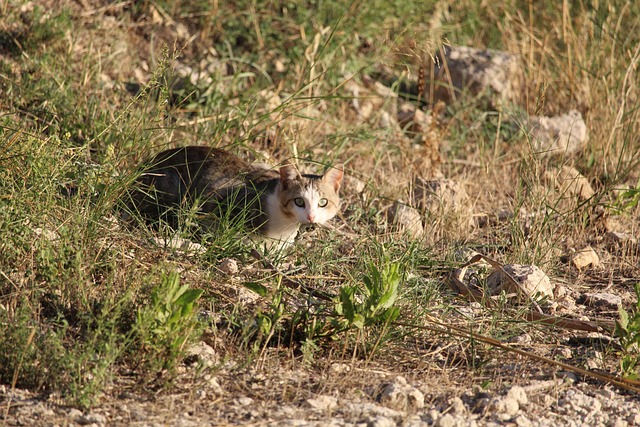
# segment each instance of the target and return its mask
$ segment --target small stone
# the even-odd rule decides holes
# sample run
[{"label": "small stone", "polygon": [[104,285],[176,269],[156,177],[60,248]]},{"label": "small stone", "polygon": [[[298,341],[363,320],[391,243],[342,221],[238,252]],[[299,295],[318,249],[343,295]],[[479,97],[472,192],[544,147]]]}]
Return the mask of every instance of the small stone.
[{"label": "small stone", "polygon": [[420,109],[413,103],[402,103],[398,109],[397,118],[399,124],[405,133],[407,133],[409,137],[414,137],[417,135],[423,135],[429,132],[430,127],[432,126],[433,118]]},{"label": "small stone", "polygon": [[585,305],[599,308],[612,309],[618,309],[618,307],[622,305],[622,299],[620,296],[608,293],[585,293],[579,298],[577,302]]},{"label": "small stone", "polygon": [[577,382],[578,379],[575,373],[567,371],[560,371],[556,373],[556,376],[563,379],[568,382],[573,383]]},{"label": "small stone", "polygon": [[379,415],[376,416],[368,419],[367,422],[367,427],[396,427],[397,423],[391,418],[385,416]]},{"label": "small stone", "polygon": [[520,416],[516,417],[515,422],[518,427],[529,427],[533,425],[531,421],[524,415],[518,415]]},{"label": "small stone", "polygon": [[600,264],[599,258],[597,254],[590,245],[580,250],[566,255],[561,257],[561,261],[568,261],[571,265],[579,270],[589,267],[595,268],[599,266]]},{"label": "small stone", "polygon": [[[554,288],[548,276],[538,267],[534,265],[506,264],[503,267],[504,271],[517,281],[520,285],[530,296],[535,296],[538,292],[552,301],[554,297]],[[497,295],[503,290],[508,293],[516,293],[519,291],[512,282],[505,277],[501,271],[494,271],[487,279],[487,285],[493,295]]]},{"label": "small stone", "polygon": [[343,363],[336,362],[338,363],[332,363],[329,368],[332,373],[339,374],[345,374],[351,372],[352,368],[353,367],[349,364]]},{"label": "small stone", "polygon": [[531,143],[533,148],[537,153],[545,155],[566,154],[573,154],[583,149],[586,144],[588,138],[586,125],[579,111],[573,110],[568,113],[560,116],[550,117],[541,116],[539,117],[531,117],[529,124],[530,128]]},{"label": "small stone", "polygon": [[201,342],[196,343],[189,348],[187,352],[188,355],[198,361],[201,365],[205,366],[210,367],[219,362],[220,356],[210,345],[203,341],[199,341]]},{"label": "small stone", "polygon": [[386,406],[399,410],[412,410],[424,408],[424,395],[421,391],[407,383],[405,377],[398,376],[395,381],[385,386],[382,391],[379,397],[380,402]]},{"label": "small stone", "polygon": [[227,258],[223,260],[219,264],[218,268],[224,273],[228,275],[232,276],[236,275],[239,271],[239,269],[237,261],[231,258]]},{"label": "small stone", "polygon": [[[435,98],[446,101],[450,101],[462,91],[468,90],[472,96],[481,95],[489,95],[492,103],[499,104],[505,101],[516,102],[523,96],[523,80],[521,62],[519,56],[508,52],[489,49],[485,50],[462,46],[449,46],[444,49],[444,58],[440,54],[434,64],[436,77],[441,83],[436,85]],[[495,100],[494,93],[499,101]]]},{"label": "small stone", "polygon": [[469,197],[462,185],[450,179],[442,179],[426,180],[421,178],[417,178],[414,182],[414,200],[417,207],[433,214],[441,213],[445,214],[455,212],[460,212],[467,207]]},{"label": "small stone", "polygon": [[422,222],[422,217],[418,211],[418,210],[399,201],[396,201],[388,213],[390,221],[394,224],[398,231],[414,239],[418,239],[422,237],[424,233],[424,230]]},{"label": "small stone", "polygon": [[627,421],[629,424],[630,425],[640,426],[640,412],[637,412],[628,416]]},{"label": "small stone", "polygon": [[253,404],[254,400],[251,398],[244,396],[246,397],[241,397],[237,398],[237,402],[241,405],[244,406],[248,406]]},{"label": "small stone", "polygon": [[105,425],[107,420],[105,416],[100,414],[90,413],[85,416],[77,417],[76,420],[79,424],[84,425],[98,426]]},{"label": "small stone", "polygon": [[569,166],[564,166],[559,169],[553,169],[545,172],[545,177],[549,182],[554,184],[562,196],[577,199],[584,201],[592,197],[595,193],[588,179],[583,176],[580,172],[573,167]]},{"label": "small stone", "polygon": [[82,411],[79,410],[75,408],[71,408],[68,412],[67,414],[67,418],[71,419],[74,418],[79,418],[84,416],[82,412]]},{"label": "small stone", "polygon": [[449,404],[451,407],[453,412],[458,415],[464,415],[467,413],[467,409],[464,403],[461,398],[456,396],[451,399],[450,398]]},{"label": "small stone", "polygon": [[528,398],[526,392],[524,388],[520,386],[512,386],[507,393],[507,397],[515,399],[519,404],[520,405],[527,404],[528,402]]},{"label": "small stone", "polygon": [[307,403],[313,408],[322,411],[327,411],[331,410],[337,406],[337,400],[334,396],[320,395],[314,398],[307,399]]},{"label": "small stone", "polygon": [[436,427],[456,427],[456,420],[452,415],[447,413],[443,415],[438,418],[435,424]]},{"label": "small stone", "polygon": [[498,398],[494,404],[493,407],[496,412],[506,415],[507,417],[511,417],[515,415],[518,411],[520,407],[517,399],[512,397],[506,396],[507,397]]}]

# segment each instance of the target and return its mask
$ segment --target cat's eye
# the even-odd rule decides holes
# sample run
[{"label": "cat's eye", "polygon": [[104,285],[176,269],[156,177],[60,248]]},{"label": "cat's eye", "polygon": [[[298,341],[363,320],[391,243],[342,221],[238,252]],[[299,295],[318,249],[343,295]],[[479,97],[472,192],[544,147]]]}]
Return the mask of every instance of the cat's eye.
[{"label": "cat's eye", "polygon": [[321,207],[326,207],[328,203],[328,200],[325,198],[321,198],[318,202],[318,206]]},{"label": "cat's eye", "polygon": [[305,206],[305,202],[303,198],[299,197],[295,198],[294,197],[294,202],[296,206],[300,207],[304,207]]}]

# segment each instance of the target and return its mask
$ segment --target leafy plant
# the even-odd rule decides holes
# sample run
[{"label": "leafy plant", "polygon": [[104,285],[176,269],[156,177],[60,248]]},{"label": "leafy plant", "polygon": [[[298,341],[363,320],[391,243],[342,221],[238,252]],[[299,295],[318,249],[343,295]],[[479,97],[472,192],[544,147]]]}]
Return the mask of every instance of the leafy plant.
[{"label": "leafy plant", "polygon": [[335,308],[336,314],[344,317],[336,320],[341,328],[355,327],[359,329],[368,326],[381,323],[385,324],[396,319],[400,313],[399,308],[394,306],[398,295],[398,290],[402,277],[399,263],[388,263],[380,269],[374,264],[370,262],[368,274],[363,276],[364,287],[356,285],[342,287]]},{"label": "leafy plant", "polygon": [[621,305],[619,308],[619,314],[620,318],[616,322],[616,328],[615,333],[620,339],[620,343],[623,349],[623,354],[620,363],[622,374],[626,377],[634,380],[640,378],[640,283],[638,283],[634,286],[637,299],[635,309],[629,314]]},{"label": "leafy plant", "polygon": [[163,369],[172,369],[180,359],[186,343],[197,334],[197,323],[195,306],[203,291],[196,289],[189,289],[188,285],[180,285],[180,279],[178,273],[172,272],[168,275],[163,275],[161,284],[152,291],[150,305],[138,309],[135,332],[142,343],[143,349],[149,353],[147,361],[151,366]]},{"label": "leafy plant", "polygon": [[620,193],[617,198],[614,204],[613,209],[614,213],[621,213],[635,208],[640,200],[640,180],[635,187],[626,190]]}]

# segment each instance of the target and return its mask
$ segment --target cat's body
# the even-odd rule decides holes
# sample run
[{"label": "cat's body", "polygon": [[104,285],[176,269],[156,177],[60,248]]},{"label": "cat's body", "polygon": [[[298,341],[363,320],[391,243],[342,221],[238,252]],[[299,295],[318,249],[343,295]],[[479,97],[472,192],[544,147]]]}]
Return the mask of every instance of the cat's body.
[{"label": "cat's body", "polygon": [[153,158],[138,180],[136,188],[130,194],[129,209],[152,221],[162,220],[171,224],[175,223],[180,209],[191,209],[197,205],[199,213],[216,217],[226,216],[232,219],[239,219],[248,230],[269,240],[286,244],[293,241],[302,224],[323,224],[335,216],[339,208],[338,192],[342,181],[343,173],[341,168],[330,169],[324,176],[312,175],[302,175],[291,165],[281,167],[278,171],[251,164],[222,149],[200,146],[189,146],[162,152]]}]

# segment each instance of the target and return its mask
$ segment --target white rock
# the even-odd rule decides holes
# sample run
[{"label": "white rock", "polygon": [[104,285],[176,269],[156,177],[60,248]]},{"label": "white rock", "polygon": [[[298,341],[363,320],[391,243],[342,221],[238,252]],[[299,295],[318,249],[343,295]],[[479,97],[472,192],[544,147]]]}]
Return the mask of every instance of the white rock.
[{"label": "white rock", "polygon": [[424,234],[424,230],[422,222],[422,217],[418,210],[397,200],[388,212],[389,219],[394,225],[400,233],[403,233],[414,239],[420,239]]},{"label": "white rock", "polygon": [[599,257],[595,251],[590,245],[580,250],[572,253],[567,256],[563,257],[564,259],[568,258],[571,265],[579,270],[588,267],[594,268],[599,267],[600,263]]},{"label": "white rock", "polygon": [[201,342],[196,343],[189,348],[187,352],[188,356],[195,356],[202,365],[210,367],[220,362],[220,357],[218,353],[208,344],[203,341],[199,341]]},{"label": "white rock", "polygon": [[243,406],[247,406],[252,405],[254,401],[253,399],[249,397],[244,396],[236,399],[239,404]]},{"label": "white rock", "polygon": [[236,275],[239,271],[239,269],[237,261],[231,258],[227,258],[223,260],[219,264],[218,268],[224,273],[231,276]]},{"label": "white rock", "polygon": [[584,201],[592,197],[595,193],[588,179],[573,167],[568,166],[564,166],[559,169],[551,169],[545,172],[545,178],[548,182],[553,184],[561,194],[561,196]]},{"label": "white rock", "polygon": [[367,420],[367,427],[396,427],[397,425],[396,421],[394,419],[380,415],[377,415]]},{"label": "white rock", "polygon": [[530,419],[528,418],[524,415],[518,415],[520,416],[516,417],[515,422],[518,427],[530,427],[533,425]]},{"label": "white rock", "polygon": [[528,402],[528,397],[526,392],[524,388],[520,386],[512,386],[507,393],[507,397],[515,399],[519,404],[520,405],[527,404]]},{"label": "white rock", "polygon": [[[533,296],[538,292],[545,296],[552,301],[554,297],[554,288],[548,276],[538,267],[534,265],[506,264],[503,267],[506,272],[520,284],[529,295]],[[518,291],[510,280],[505,277],[501,271],[494,271],[487,279],[487,285],[493,295],[499,294],[503,290],[508,293],[514,293]]]},{"label": "white rock", "polygon": [[181,238],[177,236],[173,236],[169,239],[162,237],[155,237],[154,240],[157,245],[162,246],[169,249],[173,249],[184,253],[188,255],[195,254],[201,254],[206,252],[206,250],[201,244],[190,241],[190,240]]},{"label": "white rock", "polygon": [[435,95],[437,99],[450,100],[453,92],[457,93],[467,89],[473,96],[489,92],[498,95],[498,103],[505,101],[517,102],[523,95],[523,85],[522,70],[519,56],[504,51],[486,50],[460,46],[445,47],[444,57],[439,56],[435,64],[436,78],[442,82],[436,88]]},{"label": "white rock", "polygon": [[517,399],[509,396],[505,396],[503,397],[497,397],[490,400],[489,407],[489,411],[494,412],[500,415],[505,415],[508,417],[512,417],[517,413],[520,408],[519,404]]},{"label": "white rock", "polygon": [[456,427],[457,423],[455,417],[448,413],[443,415],[438,418],[435,424],[435,426],[440,427]]},{"label": "white rock", "polygon": [[432,213],[440,213],[459,212],[466,208],[469,201],[469,197],[463,185],[452,180],[448,179],[442,179],[426,180],[421,178],[417,178],[414,182],[414,191],[413,195],[416,206]]},{"label": "white rock", "polygon": [[398,376],[395,381],[385,386],[380,395],[380,402],[386,406],[403,411],[420,409],[424,407],[424,395],[421,391],[407,383],[405,377]]},{"label": "white rock", "polygon": [[573,110],[568,113],[560,116],[550,117],[543,116],[530,118],[529,127],[532,147],[535,152],[544,155],[567,154],[573,154],[583,149],[588,139],[586,124],[585,123],[580,112]]},{"label": "white rock", "polygon": [[334,396],[320,395],[314,398],[307,399],[307,403],[313,408],[322,411],[329,411],[337,406],[337,400]]},{"label": "white rock", "polygon": [[453,412],[458,415],[464,415],[467,413],[467,409],[464,403],[460,397],[452,397],[454,398],[450,399],[449,404],[452,408]]}]

